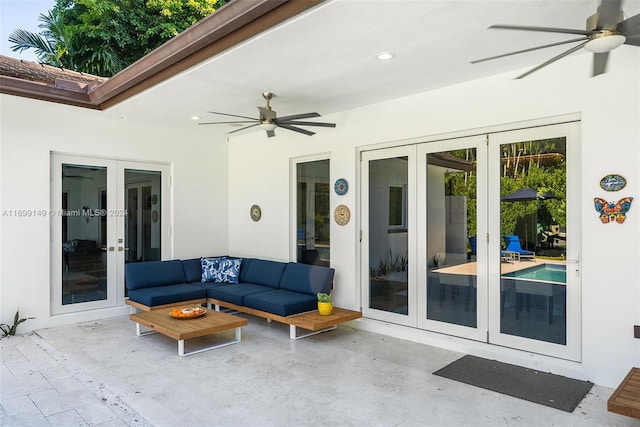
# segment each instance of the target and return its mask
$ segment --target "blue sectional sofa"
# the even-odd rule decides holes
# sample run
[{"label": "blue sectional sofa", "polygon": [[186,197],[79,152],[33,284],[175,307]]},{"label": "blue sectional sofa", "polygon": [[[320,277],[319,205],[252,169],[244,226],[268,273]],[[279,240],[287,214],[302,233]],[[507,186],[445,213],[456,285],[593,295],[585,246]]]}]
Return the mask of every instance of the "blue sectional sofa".
[{"label": "blue sectional sofa", "polygon": [[[198,304],[207,303],[215,305],[217,310],[221,306],[231,308],[271,319],[279,320],[284,317],[317,310],[317,292],[330,293],[333,287],[334,268],[253,258],[241,258],[238,275],[225,282],[209,281],[203,282],[203,266],[201,258],[184,260],[156,261],[125,264],[125,273],[128,296],[127,304],[144,311],[166,307],[180,303]],[[229,259],[229,257],[219,257],[218,259]]]}]

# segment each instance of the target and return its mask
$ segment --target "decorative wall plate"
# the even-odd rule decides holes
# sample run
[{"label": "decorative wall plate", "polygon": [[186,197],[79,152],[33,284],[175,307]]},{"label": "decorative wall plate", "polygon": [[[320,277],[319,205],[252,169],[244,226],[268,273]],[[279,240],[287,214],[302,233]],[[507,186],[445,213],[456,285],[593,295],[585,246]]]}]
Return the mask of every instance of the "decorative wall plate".
[{"label": "decorative wall plate", "polygon": [[341,178],[337,179],[334,185],[334,190],[337,195],[344,195],[347,193],[348,189],[348,183],[345,178]]},{"label": "decorative wall plate", "polygon": [[348,207],[344,205],[339,205],[335,208],[334,213],[334,219],[337,224],[341,226],[345,225],[349,222],[350,218],[350,211]]},{"label": "decorative wall plate", "polygon": [[613,191],[618,191],[626,186],[626,179],[620,175],[616,174],[612,174],[606,176],[601,179],[600,184],[601,188],[606,191],[612,192]]},{"label": "decorative wall plate", "polygon": [[256,222],[260,220],[261,218],[261,208],[257,205],[252,205],[250,209],[250,215],[252,220]]}]

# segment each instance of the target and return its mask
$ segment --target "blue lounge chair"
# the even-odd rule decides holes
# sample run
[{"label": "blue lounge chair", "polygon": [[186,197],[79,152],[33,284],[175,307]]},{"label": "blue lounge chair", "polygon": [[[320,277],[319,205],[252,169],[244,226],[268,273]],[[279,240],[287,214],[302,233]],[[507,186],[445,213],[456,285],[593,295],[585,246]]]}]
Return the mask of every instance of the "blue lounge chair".
[{"label": "blue lounge chair", "polygon": [[535,261],[535,253],[531,251],[525,250],[521,248],[520,241],[519,237],[514,235],[510,235],[508,236],[504,236],[505,250],[509,252],[514,252],[518,254],[520,259],[523,258],[529,258]]}]

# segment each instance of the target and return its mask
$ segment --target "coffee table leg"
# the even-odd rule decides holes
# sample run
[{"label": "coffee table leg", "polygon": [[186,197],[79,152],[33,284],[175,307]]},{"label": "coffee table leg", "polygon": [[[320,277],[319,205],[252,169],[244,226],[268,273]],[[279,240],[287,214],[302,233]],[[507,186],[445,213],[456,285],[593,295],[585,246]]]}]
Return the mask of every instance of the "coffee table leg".
[{"label": "coffee table leg", "polygon": [[136,335],[138,336],[142,336],[157,333],[157,331],[153,330],[142,331],[141,329],[141,325],[142,324],[136,323]]},{"label": "coffee table leg", "polygon": [[222,347],[233,344],[241,343],[241,327],[237,327],[235,330],[235,339],[228,341],[209,346],[202,347],[185,353],[185,347],[184,340],[178,340],[178,356],[186,356],[206,351]]}]

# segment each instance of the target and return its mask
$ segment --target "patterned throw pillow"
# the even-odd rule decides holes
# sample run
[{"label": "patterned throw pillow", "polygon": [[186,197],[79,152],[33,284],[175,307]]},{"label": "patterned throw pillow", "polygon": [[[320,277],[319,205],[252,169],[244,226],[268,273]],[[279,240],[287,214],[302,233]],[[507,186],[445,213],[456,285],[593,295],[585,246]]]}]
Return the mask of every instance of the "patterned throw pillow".
[{"label": "patterned throw pillow", "polygon": [[201,282],[211,282],[216,281],[215,277],[219,268],[220,261],[224,258],[221,257],[217,257],[213,258],[201,258],[201,262],[202,272]]},{"label": "patterned throw pillow", "polygon": [[226,258],[224,259],[220,259],[218,266],[218,269],[214,277],[216,282],[227,283],[238,283],[239,273],[240,268],[241,264],[241,259],[235,258]]}]

